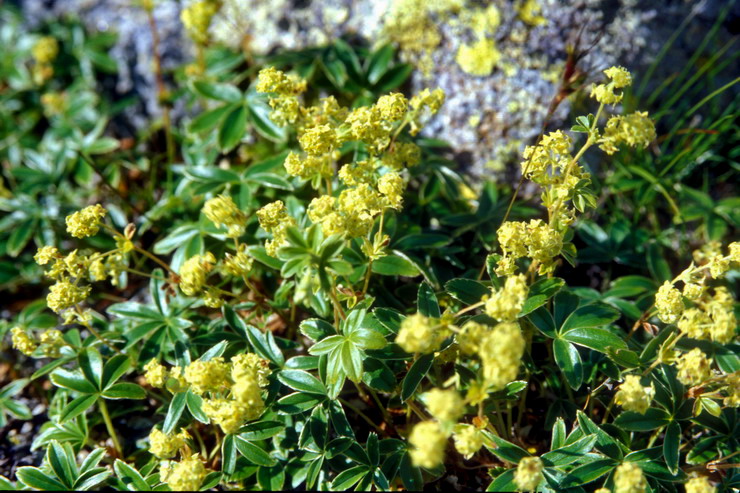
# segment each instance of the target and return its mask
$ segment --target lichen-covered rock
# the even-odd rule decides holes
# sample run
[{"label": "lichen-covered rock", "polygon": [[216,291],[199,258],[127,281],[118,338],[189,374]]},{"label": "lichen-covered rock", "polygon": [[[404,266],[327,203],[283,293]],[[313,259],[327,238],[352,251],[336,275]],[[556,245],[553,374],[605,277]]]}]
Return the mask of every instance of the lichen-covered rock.
[{"label": "lichen-covered rock", "polygon": [[[411,81],[414,92],[424,87],[442,87],[447,95],[447,103],[424,132],[429,136],[444,134],[471,174],[498,174],[508,162],[517,161],[524,146],[539,135],[561,83],[561,77],[571,46],[581,55],[577,62],[579,85],[600,78],[602,69],[618,63],[638,72],[648,64],[690,11],[695,12],[684,36],[675,43],[677,53],[664,73],[670,73],[703,37],[690,34],[705,30],[714,23],[724,2],[708,0],[696,3],[679,0],[659,3],[634,0],[498,0],[491,2],[468,0],[226,0],[211,26],[212,39],[262,55],[279,49],[295,49],[324,44],[339,36],[362,38],[373,44],[391,40],[400,47],[401,57],[419,66]],[[119,75],[114,88],[118,94],[136,93],[145,103],[127,110],[128,120],[138,128],[159,113],[154,76],[151,68],[152,40],[145,12],[131,3],[114,0],[21,0],[29,22],[76,12],[91,28],[117,31],[120,37],[112,53],[119,63]],[[154,12],[161,40],[161,52],[165,69],[172,68],[191,58],[193,47],[182,30],[179,1],[158,0]],[[567,99],[556,107],[549,121],[557,127],[569,112]],[[740,14],[738,5],[723,22],[729,26]]]}]

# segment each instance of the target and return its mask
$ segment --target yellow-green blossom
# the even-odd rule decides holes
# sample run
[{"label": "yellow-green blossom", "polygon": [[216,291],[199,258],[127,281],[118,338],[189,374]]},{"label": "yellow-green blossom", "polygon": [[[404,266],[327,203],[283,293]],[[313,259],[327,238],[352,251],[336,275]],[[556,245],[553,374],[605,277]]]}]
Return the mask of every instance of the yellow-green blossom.
[{"label": "yellow-green blossom", "polygon": [[405,351],[409,353],[418,353],[427,354],[436,351],[449,333],[447,327],[435,320],[418,313],[409,316],[404,319],[402,323],[395,342]]},{"label": "yellow-green blossom", "polygon": [[44,36],[37,40],[32,49],[32,55],[35,61],[40,64],[49,64],[56,58],[59,52],[59,43],[54,37],[48,36]]},{"label": "yellow-green blossom", "polygon": [[702,476],[698,476],[688,480],[684,486],[687,493],[713,493],[716,491],[716,487],[713,486],[707,477]]},{"label": "yellow-green blossom", "polygon": [[453,437],[456,450],[467,459],[473,456],[483,445],[483,434],[477,427],[467,424],[456,425]]},{"label": "yellow-green blossom", "polygon": [[240,210],[230,196],[220,195],[209,200],[204,204],[203,211],[204,215],[217,226],[226,226],[228,229],[228,236],[236,238],[243,234],[247,219],[246,214]]},{"label": "yellow-green blossom", "polygon": [[695,348],[679,357],[676,363],[678,370],[678,378],[681,383],[692,386],[700,384],[711,377],[711,359],[707,358],[705,354],[698,348]]},{"label": "yellow-green blossom", "polygon": [[107,214],[107,210],[103,208],[99,203],[93,206],[89,206],[66,217],[67,232],[77,238],[83,238],[92,236],[98,233],[100,227],[100,223],[103,217]]},{"label": "yellow-green blossom", "polygon": [[196,394],[202,394],[206,392],[216,392],[224,389],[230,387],[229,374],[229,368],[222,358],[218,357],[207,361],[196,360],[191,363],[185,368],[184,375],[185,380]]},{"label": "yellow-green blossom", "polygon": [[443,423],[453,423],[457,421],[460,416],[464,413],[464,402],[457,391],[453,389],[445,390],[436,388],[426,393],[425,402],[427,408],[429,412],[434,418]]},{"label": "yellow-green blossom", "polygon": [[525,275],[518,275],[507,277],[504,287],[498,290],[494,290],[490,296],[485,301],[485,310],[487,315],[499,321],[514,321],[521,310],[523,305],[527,298],[528,288]]},{"label": "yellow-green blossom", "polygon": [[181,430],[178,434],[166,434],[157,428],[153,428],[149,436],[150,447],[149,448],[150,453],[161,459],[168,459],[174,457],[177,453],[186,444],[186,440],[191,437],[185,430]]},{"label": "yellow-green blossom", "polygon": [[296,224],[295,220],[289,215],[283,202],[279,200],[266,205],[257,211],[257,214],[260,225],[264,230],[273,235],[273,240],[268,240],[265,246],[268,254],[272,256],[276,256],[278,248],[285,243],[287,236],[287,229]]},{"label": "yellow-green blossom", "polygon": [[21,327],[15,327],[11,330],[13,347],[22,353],[27,356],[31,356],[38,346],[35,340],[28,335]]},{"label": "yellow-green blossom", "polygon": [[483,377],[486,384],[494,390],[501,390],[509,383],[516,379],[524,352],[525,341],[517,322],[505,322],[497,325],[482,339],[478,352],[483,364]]},{"label": "yellow-green blossom", "polygon": [[56,283],[50,287],[50,291],[46,298],[47,304],[54,312],[59,313],[63,310],[71,307],[85,300],[89,295],[91,288],[88,286],[84,287],[80,287],[68,281],[64,280]]},{"label": "yellow-green blossom", "polygon": [[180,288],[184,294],[191,296],[198,294],[203,288],[206,283],[207,274],[212,270],[216,261],[215,257],[210,251],[203,255],[195,255],[184,262],[180,269]]},{"label": "yellow-green blossom", "polygon": [[181,20],[185,28],[194,41],[203,44],[207,43],[209,37],[208,32],[213,16],[217,13],[221,6],[221,2],[217,0],[200,0],[192,3],[181,11]]},{"label": "yellow-green blossom", "polygon": [[626,462],[618,466],[614,474],[614,493],[644,493],[647,488],[647,482],[640,466],[633,462]]},{"label": "yellow-green blossom", "polygon": [[44,246],[39,248],[37,252],[34,257],[35,262],[39,265],[45,265],[52,261],[57,259],[61,257],[59,250],[53,246]]},{"label": "yellow-green blossom", "polygon": [[408,438],[411,449],[409,453],[413,464],[420,467],[430,469],[442,464],[444,460],[447,443],[447,436],[441,429],[438,423],[431,421],[427,421],[416,424]]},{"label": "yellow-green blossom", "polygon": [[655,390],[652,384],[647,387],[641,385],[639,376],[635,375],[627,375],[618,390],[615,396],[616,403],[620,405],[627,411],[634,411],[643,414],[647,411],[655,394]]},{"label": "yellow-green blossom", "polygon": [[158,363],[156,359],[152,359],[142,368],[146,371],[144,377],[148,384],[156,388],[162,388],[166,384],[168,373],[165,367]]},{"label": "yellow-green blossom", "polygon": [[207,471],[197,453],[188,457],[184,457],[180,462],[173,463],[169,463],[166,468],[163,468],[160,473],[160,479],[167,484],[172,491],[198,491],[207,474]]},{"label": "yellow-green blossom", "polygon": [[658,290],[655,296],[655,306],[658,311],[658,318],[665,323],[674,323],[678,321],[684,309],[681,293],[671,282],[666,281]]},{"label": "yellow-green blossom", "polygon": [[543,472],[544,466],[540,458],[538,457],[525,457],[520,460],[514,478],[514,482],[516,483],[518,491],[534,491],[538,485],[544,478]]}]

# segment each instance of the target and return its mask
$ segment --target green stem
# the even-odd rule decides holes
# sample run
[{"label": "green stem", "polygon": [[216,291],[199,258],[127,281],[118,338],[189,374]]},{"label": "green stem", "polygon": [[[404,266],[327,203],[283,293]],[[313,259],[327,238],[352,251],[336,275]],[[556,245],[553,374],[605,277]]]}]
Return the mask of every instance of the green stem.
[{"label": "green stem", "polygon": [[114,446],[119,456],[123,459],[123,451],[120,443],[112,423],[108,409],[104,399],[99,397],[98,401],[101,413],[107,429],[108,433],[114,444]]}]

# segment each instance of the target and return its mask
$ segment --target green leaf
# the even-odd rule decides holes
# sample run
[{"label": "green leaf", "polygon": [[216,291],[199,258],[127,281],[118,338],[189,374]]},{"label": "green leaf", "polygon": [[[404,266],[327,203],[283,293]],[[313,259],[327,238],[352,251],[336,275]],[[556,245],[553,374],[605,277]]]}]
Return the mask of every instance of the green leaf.
[{"label": "green leaf", "polygon": [[163,432],[166,434],[171,434],[174,430],[185,408],[187,397],[187,392],[179,392],[174,395],[170,403],[163,425]]},{"label": "green leaf", "polygon": [[577,328],[561,334],[561,338],[570,342],[587,347],[609,355],[611,351],[615,351],[627,348],[627,344],[618,336],[604,329],[592,328]]},{"label": "green leaf", "polygon": [[543,454],[541,457],[546,466],[564,466],[582,459],[584,455],[590,452],[593,448],[597,440],[596,434],[590,434],[570,444]]},{"label": "green leaf", "polygon": [[91,155],[103,154],[111,152],[119,148],[121,143],[116,139],[111,137],[102,137],[95,140],[87,146],[86,146],[84,150]]},{"label": "green leaf", "polygon": [[86,348],[79,353],[78,360],[83,373],[88,381],[95,385],[95,389],[102,389],[101,382],[102,382],[103,364],[102,358],[99,352],[94,348]]},{"label": "green leaf", "polygon": [[558,338],[553,341],[553,349],[556,363],[563,372],[569,385],[575,390],[579,389],[583,380],[583,368],[580,356],[576,348],[570,343],[564,340]]},{"label": "green leaf", "polygon": [[647,264],[653,278],[661,282],[671,280],[672,278],[670,267],[663,256],[661,247],[657,243],[653,242],[648,245],[647,252]]},{"label": "green leaf", "polygon": [[286,141],[287,131],[272,121],[269,115],[271,110],[268,106],[263,103],[259,103],[250,99],[248,106],[250,119],[256,130],[262,135],[268,139],[278,142]]},{"label": "green leaf", "polygon": [[326,388],[322,382],[308,372],[299,370],[284,370],[278,373],[278,380],[285,385],[294,390],[322,395],[326,395],[327,391]]},{"label": "green leaf", "polygon": [[484,429],[483,433],[487,440],[483,443],[492,453],[502,460],[516,464],[523,458],[532,456],[529,453],[520,447]]},{"label": "green leaf", "polygon": [[117,458],[114,463],[114,469],[117,475],[122,482],[131,489],[138,491],[151,491],[152,488],[149,485],[136,469]]},{"label": "green leaf", "polygon": [[72,465],[68,459],[63,448],[56,440],[52,440],[47,449],[47,461],[57,477],[64,484],[71,488],[75,481],[77,474],[75,461],[73,456],[72,458]]},{"label": "green leaf", "polygon": [[329,323],[320,319],[308,319],[301,322],[299,326],[301,333],[316,342],[336,334],[335,328]]},{"label": "green leaf", "polygon": [[678,422],[672,421],[667,427],[663,445],[663,454],[665,458],[666,464],[671,473],[676,474],[678,470],[680,453],[679,455],[681,436],[681,428]]},{"label": "green leaf", "polygon": [[326,338],[322,340],[308,349],[309,354],[314,355],[319,355],[328,354],[340,345],[345,341],[344,337],[338,335],[334,335]]},{"label": "green leaf", "polygon": [[583,429],[585,433],[592,434],[596,434],[597,438],[595,447],[607,456],[617,460],[621,460],[624,454],[622,448],[617,440],[608,434],[591,420],[586,414],[581,411],[577,411],[577,418],[579,426]]},{"label": "green leaf", "polygon": [[108,399],[133,399],[138,400],[146,398],[146,391],[140,386],[136,384],[123,382],[121,383],[115,383],[105,390],[103,391],[102,395]]},{"label": "green leaf", "polygon": [[51,380],[56,386],[87,394],[94,394],[99,390],[79,372],[73,372],[63,369],[56,369],[50,376]]},{"label": "green leaf", "polygon": [[417,298],[417,309],[419,313],[427,317],[435,318],[439,318],[441,314],[437,298],[433,290],[426,282],[422,282],[419,286]]},{"label": "green leaf", "polygon": [[394,310],[387,308],[378,308],[373,311],[373,314],[381,325],[387,329],[392,333],[396,334],[400,329],[401,324],[405,317],[404,315]]},{"label": "green leaf", "polygon": [[431,367],[434,359],[434,353],[422,355],[415,361],[409,370],[402,383],[402,390],[401,397],[403,401],[408,400],[415,392],[417,388]]},{"label": "green leaf", "polygon": [[283,397],[278,400],[278,409],[283,412],[289,414],[298,414],[312,409],[323,402],[325,398],[314,394],[309,394],[298,392]]},{"label": "green leaf", "polygon": [[261,448],[254,444],[237,436],[236,435],[235,440],[236,447],[240,454],[250,462],[257,465],[270,467],[275,465],[277,461]]},{"label": "green leaf", "polygon": [[130,367],[130,358],[124,355],[114,355],[104,366],[102,380],[102,388],[106,389],[118,380]]},{"label": "green leaf", "polygon": [[372,263],[372,272],[382,275],[391,276],[415,277],[421,274],[419,270],[413,263],[406,259],[393,254],[391,254],[377,260]]},{"label": "green leaf", "polygon": [[512,468],[502,473],[493,480],[486,489],[486,491],[495,492],[514,492],[518,491],[518,487],[514,481],[514,477],[516,473],[516,468]]},{"label": "green leaf", "polygon": [[222,152],[227,152],[237,145],[245,134],[247,119],[247,109],[243,106],[238,106],[229,113],[225,118],[219,130],[218,139],[219,145]]},{"label": "green leaf", "polygon": [[390,44],[386,44],[381,47],[372,53],[367,62],[367,79],[370,84],[376,84],[388,69],[389,65],[393,58],[394,50]]},{"label": "green leaf", "polygon": [[362,465],[358,465],[345,470],[339,473],[334,479],[331,485],[331,491],[345,491],[353,486],[364,476],[369,472],[368,466]]},{"label": "green leaf", "polygon": [[189,127],[189,132],[196,133],[209,132],[213,130],[225,116],[229,110],[231,110],[234,106],[230,104],[226,104],[211,110],[204,111],[190,122]]},{"label": "green leaf", "polygon": [[205,424],[209,423],[209,418],[202,409],[203,402],[203,398],[190,390],[188,390],[186,400],[187,407],[191,415],[197,420]]},{"label": "green leaf", "polygon": [[618,319],[621,316],[618,310],[610,306],[603,303],[598,302],[579,307],[576,311],[569,315],[561,326],[561,332],[566,332],[573,329],[582,328],[591,328],[606,325]]},{"label": "green leaf", "polygon": [[521,317],[530,313],[546,303],[549,298],[553,297],[565,284],[565,280],[558,278],[545,278],[539,280],[530,286],[527,300],[525,302],[519,315]]},{"label": "green leaf", "polygon": [[197,93],[207,98],[215,100],[222,101],[229,103],[235,103],[240,102],[243,98],[243,94],[236,86],[229,84],[204,81],[197,81],[193,83],[193,87]]},{"label": "green leaf", "polygon": [[262,421],[247,424],[240,429],[239,435],[242,439],[252,441],[263,440],[268,439],[282,432],[287,427],[282,422],[276,421]]},{"label": "green leaf", "polygon": [[349,339],[359,348],[372,350],[381,349],[386,346],[387,341],[383,335],[372,329],[359,329],[354,331],[349,335]]},{"label": "green leaf", "polygon": [[230,475],[234,473],[236,465],[236,459],[237,451],[235,443],[235,436],[232,434],[227,434],[223,440],[221,449],[222,459],[221,457],[222,465],[222,470],[225,474]]},{"label": "green leaf", "polygon": [[12,257],[16,257],[21,252],[31,239],[36,228],[37,222],[34,220],[29,220],[20,224],[13,229],[9,237],[5,246],[7,254]]},{"label": "green leaf", "polygon": [[20,467],[16,472],[17,479],[26,486],[37,490],[48,491],[66,491],[70,489],[64,486],[63,484],[44,473],[39,468],[28,466]]},{"label": "green leaf", "polygon": [[97,395],[84,395],[75,399],[65,406],[60,413],[59,418],[59,423],[63,423],[75,418],[89,409],[97,400]]},{"label": "green leaf", "polygon": [[285,479],[285,467],[279,464],[271,467],[260,467],[257,471],[257,478],[259,486],[265,491],[283,491],[283,487]]},{"label": "green leaf", "polygon": [[285,362],[283,355],[276,343],[272,333],[268,328],[264,333],[254,326],[246,325],[247,335],[250,344],[258,355],[270,361],[279,367],[283,366]]},{"label": "green leaf", "polygon": [[670,421],[670,415],[664,410],[656,408],[649,408],[644,415],[633,411],[624,411],[615,419],[614,424],[619,427],[627,431],[651,431],[666,426]]},{"label": "green leaf", "polygon": [[575,487],[584,485],[592,482],[604,476],[613,470],[617,466],[617,462],[611,459],[598,459],[596,460],[576,467],[568,473],[562,483],[562,487]]},{"label": "green leaf", "polygon": [[340,353],[342,368],[349,379],[356,383],[360,381],[362,377],[362,373],[363,369],[362,364],[362,360],[363,354],[353,343],[347,340],[341,345]]},{"label": "green leaf", "polygon": [[405,82],[413,71],[413,67],[409,64],[399,64],[386,71],[374,87],[377,92],[387,92],[397,88]]},{"label": "green leaf", "polygon": [[466,304],[471,305],[480,302],[482,297],[491,293],[490,289],[478,281],[467,279],[457,278],[459,279],[452,279],[445,284],[445,290],[456,299]]}]

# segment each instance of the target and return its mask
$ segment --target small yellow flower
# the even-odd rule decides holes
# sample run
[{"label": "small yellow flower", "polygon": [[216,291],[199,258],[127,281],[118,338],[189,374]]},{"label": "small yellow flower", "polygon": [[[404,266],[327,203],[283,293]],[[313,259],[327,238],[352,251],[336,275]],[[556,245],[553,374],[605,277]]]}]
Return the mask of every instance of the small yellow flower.
[{"label": "small yellow flower", "polygon": [[711,377],[711,364],[712,360],[707,358],[705,354],[698,348],[695,348],[679,357],[676,363],[678,370],[678,378],[680,382],[686,385],[697,385]]},{"label": "small yellow flower", "polygon": [[179,462],[172,464],[164,471],[160,475],[162,481],[166,483],[172,491],[198,491],[207,474],[207,470],[198,456],[198,453],[191,456],[184,458]]},{"label": "small yellow flower", "polygon": [[459,453],[463,455],[467,459],[473,456],[483,445],[483,434],[477,427],[467,424],[462,424],[455,427],[454,438],[455,447]]},{"label": "small yellow flower", "polygon": [[517,322],[507,322],[496,325],[482,340],[478,352],[483,364],[483,377],[486,383],[494,390],[500,390],[517,377],[525,347],[525,341]]},{"label": "small yellow flower", "polygon": [[179,432],[180,433],[168,435],[156,428],[153,428],[149,436],[150,445],[149,449],[150,453],[161,459],[168,459],[175,456],[180,449],[186,444],[186,440],[191,437],[184,429]]},{"label": "small yellow flower", "polygon": [[681,293],[671,282],[666,281],[659,289],[655,296],[655,305],[658,312],[658,318],[665,323],[674,323],[678,321],[684,309]]},{"label": "small yellow flower", "polygon": [[426,406],[432,416],[442,423],[453,423],[457,421],[460,416],[464,413],[464,402],[457,391],[453,389],[446,390],[438,389],[433,389],[426,394],[425,399]]},{"label": "small yellow flower", "polygon": [[438,423],[431,421],[426,421],[415,425],[408,439],[411,446],[410,455],[413,464],[417,466],[429,469],[444,463],[445,451],[447,444],[447,436],[441,429]]},{"label": "small yellow flower", "polygon": [[538,485],[544,478],[543,472],[544,466],[539,457],[524,457],[519,461],[514,480],[519,491],[532,491],[536,489]]},{"label": "small yellow flower", "polygon": [[185,28],[196,43],[206,44],[209,38],[208,32],[212,19],[220,8],[220,1],[216,0],[200,0],[191,4],[182,10],[181,15],[181,20]]},{"label": "small yellow flower", "polygon": [[405,351],[409,353],[418,353],[427,354],[436,351],[448,334],[447,328],[443,326],[436,321],[418,313],[409,316],[404,319],[402,323],[395,342]]},{"label": "small yellow flower", "polygon": [[687,493],[714,493],[717,489],[711,483],[708,478],[703,476],[700,476],[689,479],[684,486]]},{"label": "small yellow flower", "polygon": [[203,255],[195,255],[184,262],[180,269],[180,288],[184,294],[191,296],[198,294],[203,288],[206,283],[207,274],[211,272],[216,261],[215,257],[210,251]]},{"label": "small yellow flower", "polygon": [[66,218],[67,231],[73,236],[77,238],[83,238],[92,236],[98,233],[100,227],[100,223],[103,217],[107,214],[107,210],[103,208],[99,203],[95,205],[87,207],[71,215]]},{"label": "small yellow flower", "polygon": [[520,275],[522,274],[508,277],[503,288],[499,290],[494,290],[490,296],[485,301],[485,310],[487,315],[499,321],[514,321],[521,310],[523,305],[527,298],[528,288],[525,275]]},{"label": "small yellow flower", "polygon": [[641,386],[640,377],[635,375],[627,375],[618,390],[615,396],[616,403],[620,405],[627,411],[634,411],[643,414],[647,411],[655,394],[655,390],[652,384],[648,387]]},{"label": "small yellow flower", "polygon": [[381,118],[391,121],[400,121],[406,114],[408,107],[408,101],[404,95],[400,93],[390,93],[392,94],[382,96],[377,100],[376,107],[380,114]]},{"label": "small yellow flower", "polygon": [[61,331],[55,329],[51,329],[43,332],[39,338],[39,341],[42,347],[43,354],[47,357],[56,358],[60,356],[60,350],[65,344]]},{"label": "small yellow flower", "polygon": [[228,237],[237,238],[243,234],[247,219],[246,214],[239,209],[230,196],[220,195],[206,201],[203,208],[203,212],[206,217],[217,226],[226,226],[228,229]]},{"label": "small yellow flower", "polygon": [[44,246],[38,250],[34,257],[35,262],[39,265],[45,265],[52,261],[61,257],[59,250],[55,247],[51,246]]},{"label": "small yellow flower", "polygon": [[38,345],[21,327],[15,327],[11,330],[13,347],[26,356],[31,356],[38,346]]},{"label": "small yellow flower", "polygon": [[85,300],[89,295],[91,289],[89,286],[85,287],[79,287],[72,283],[66,280],[64,281],[59,281],[50,287],[50,291],[46,298],[47,304],[54,312],[59,313],[63,310],[71,307]]},{"label": "small yellow flower", "polygon": [[402,205],[402,196],[405,186],[403,178],[397,172],[388,172],[381,177],[378,182],[378,190],[384,195],[388,202],[389,207],[399,210]]},{"label": "small yellow flower", "polygon": [[218,357],[207,361],[196,360],[191,363],[185,368],[184,375],[184,379],[191,387],[193,391],[198,394],[202,394],[206,392],[217,392],[229,387],[230,383],[228,378],[229,372],[229,368],[222,358]]},{"label": "small yellow flower", "polygon": [[162,388],[166,384],[168,373],[165,367],[158,363],[156,359],[152,359],[142,368],[146,371],[144,377],[149,385],[155,388]]},{"label": "small yellow flower", "polygon": [[32,49],[32,55],[35,61],[40,64],[49,64],[56,58],[59,52],[59,44],[57,40],[50,36],[46,36],[39,39],[34,45]]},{"label": "small yellow flower", "polygon": [[642,470],[636,463],[630,462],[626,462],[617,467],[614,476],[614,493],[644,493],[647,488],[647,483]]}]

